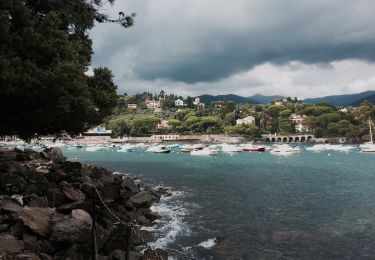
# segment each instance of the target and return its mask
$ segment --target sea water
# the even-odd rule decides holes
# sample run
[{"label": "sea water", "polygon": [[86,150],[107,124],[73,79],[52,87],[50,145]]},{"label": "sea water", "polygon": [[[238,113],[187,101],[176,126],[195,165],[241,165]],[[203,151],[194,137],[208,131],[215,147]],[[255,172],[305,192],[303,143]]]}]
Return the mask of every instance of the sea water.
[{"label": "sea water", "polygon": [[150,246],[167,249],[174,259],[375,259],[375,154],[364,154],[357,150],[347,153],[329,151],[318,153],[305,151],[287,156],[279,156],[268,153],[248,153],[228,154],[222,153],[217,156],[201,157],[175,151],[168,154],[157,154],[141,151],[118,153],[114,151],[86,152],[81,150],[65,150],[65,156],[76,158],[81,161],[98,165],[142,179],[154,186],[170,187],[173,193],[171,197],[162,198],[161,202],[153,206],[153,210],[158,212],[164,217],[154,225],[146,228],[156,235]]}]

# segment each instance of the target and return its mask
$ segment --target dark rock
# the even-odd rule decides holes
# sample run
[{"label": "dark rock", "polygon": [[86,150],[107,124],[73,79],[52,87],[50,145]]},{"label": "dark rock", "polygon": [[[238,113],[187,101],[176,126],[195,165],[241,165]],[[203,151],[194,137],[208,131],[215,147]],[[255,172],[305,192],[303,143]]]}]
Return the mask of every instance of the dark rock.
[{"label": "dark rock", "polygon": [[26,180],[27,180],[29,184],[34,185],[39,192],[36,194],[40,195],[48,190],[49,186],[49,185],[48,181],[44,173],[38,171],[33,169],[34,170],[30,170],[29,174],[27,176]]},{"label": "dark rock", "polygon": [[62,170],[58,170],[56,171],[52,171],[45,175],[48,181],[56,183],[60,183],[62,181],[66,180],[67,176],[67,174]]},{"label": "dark rock", "polygon": [[36,207],[47,208],[49,205],[48,199],[45,197],[41,197],[37,198],[33,200],[32,200],[28,203],[26,204],[30,207]]},{"label": "dark rock", "polygon": [[121,187],[126,189],[130,191],[134,194],[140,192],[140,189],[139,188],[134,182],[131,178],[127,177],[126,176],[121,184]]},{"label": "dark rock", "polygon": [[20,215],[21,220],[23,221],[24,225],[28,226],[33,232],[39,235],[44,236],[48,236],[51,230],[51,217],[54,212],[54,210],[50,208],[46,208],[30,207],[26,206],[23,210]]},{"label": "dark rock", "polygon": [[111,175],[102,175],[102,177],[101,175],[99,179],[105,186],[107,185],[111,185],[115,184],[115,176]]},{"label": "dark rock", "polygon": [[153,202],[158,201],[159,198],[153,194],[149,191],[142,191],[130,197],[130,200],[135,206],[140,207],[150,207],[152,203]]},{"label": "dark rock", "polygon": [[5,152],[1,152],[0,155],[0,161],[8,161],[15,160],[17,155],[17,153],[13,151],[7,151]]},{"label": "dark rock", "polygon": [[69,244],[76,243],[89,243],[91,238],[91,230],[90,225],[80,220],[74,219],[67,219],[69,220],[64,220],[60,222],[56,223],[52,229],[51,238],[50,236],[51,241],[60,242],[71,243]]},{"label": "dark rock", "polygon": [[25,231],[25,228],[23,224],[22,225],[22,221],[18,220],[17,222],[10,227],[8,232],[12,235],[18,238],[18,239],[22,239],[24,231]]},{"label": "dark rock", "polygon": [[9,198],[3,198],[0,202],[0,209],[2,209],[6,211],[11,212],[18,213],[22,211],[23,209],[21,205],[17,200]]},{"label": "dark rock", "polygon": [[15,159],[17,161],[30,161],[32,159],[30,155],[23,153],[17,153]]},{"label": "dark rock", "polygon": [[51,159],[49,155],[46,151],[44,151],[40,152],[41,159],[42,158],[48,160],[50,160]]},{"label": "dark rock", "polygon": [[101,188],[100,189],[101,196],[102,196],[105,201],[113,201],[120,197],[120,187],[117,185],[111,185],[109,186],[105,186]]},{"label": "dark rock", "polygon": [[45,151],[53,162],[57,163],[64,162],[66,158],[64,157],[61,149],[57,147],[54,147],[50,148],[45,150]]},{"label": "dark rock", "polygon": [[24,178],[21,177],[14,174],[6,173],[4,173],[0,175],[0,185],[3,190],[10,194],[21,193],[26,189],[27,183]]},{"label": "dark rock", "polygon": [[56,207],[60,206],[64,203],[65,199],[65,195],[64,194],[61,190],[57,188],[53,188],[48,191],[48,196],[47,196],[50,208],[51,207]]},{"label": "dark rock", "polygon": [[84,260],[91,259],[91,252],[90,247],[86,244],[73,244],[66,252],[66,249],[63,253],[62,259],[71,260]]},{"label": "dark rock", "polygon": [[[144,252],[144,256],[143,256],[142,260],[168,260],[168,252],[166,250],[158,249],[152,251],[148,249],[147,248]],[[156,252],[157,254],[154,253]]]},{"label": "dark rock", "polygon": [[84,201],[86,197],[86,195],[84,193],[77,189],[72,187],[66,186],[62,188],[62,190],[66,197],[73,201]]},{"label": "dark rock", "polygon": [[161,196],[168,197],[172,196],[172,194],[168,188],[160,187],[159,189],[158,187],[157,193],[161,195]]},{"label": "dark rock", "polygon": [[8,229],[9,225],[10,224],[0,224],[0,233],[4,232]]},{"label": "dark rock", "polygon": [[29,233],[23,233],[22,241],[23,240],[25,242],[29,243],[33,243],[37,241],[38,240],[37,236]]},{"label": "dark rock", "polygon": [[39,240],[34,244],[36,244],[37,252],[41,252],[50,255],[54,255],[56,251],[56,247],[54,246],[50,240]]},{"label": "dark rock", "polygon": [[41,253],[39,254],[40,260],[53,260],[53,257],[50,255],[43,253]]},{"label": "dark rock", "polygon": [[[151,241],[152,239],[152,235],[149,231],[143,230],[138,230],[140,229],[136,230],[137,234],[147,243]],[[133,244],[136,246],[144,246],[143,242],[137,237],[139,236],[133,236]]]},{"label": "dark rock", "polygon": [[23,241],[19,240],[15,237],[11,235],[7,234],[0,234],[0,252],[17,253],[22,253],[22,252],[24,249],[24,245]]},{"label": "dark rock", "polygon": [[39,260],[39,258],[36,254],[32,253],[22,253],[24,254],[20,254],[16,255],[14,259],[17,260]]},{"label": "dark rock", "polygon": [[94,179],[98,179],[102,176],[105,175],[110,176],[113,174],[110,171],[102,167],[94,166],[89,166],[89,176]]},{"label": "dark rock", "polygon": [[81,209],[75,209],[71,211],[70,216],[72,219],[76,219],[81,221],[91,226],[93,222],[92,223],[92,219],[90,215],[90,214],[85,211]]},{"label": "dark rock", "polygon": [[36,195],[37,197],[37,193],[39,195],[41,195],[41,191],[36,188],[35,185],[28,185],[25,190],[24,193],[24,195]]},{"label": "dark rock", "polygon": [[72,162],[68,161],[64,163],[64,168],[65,172],[70,173],[77,173],[81,172],[82,168],[82,164],[79,162]]}]

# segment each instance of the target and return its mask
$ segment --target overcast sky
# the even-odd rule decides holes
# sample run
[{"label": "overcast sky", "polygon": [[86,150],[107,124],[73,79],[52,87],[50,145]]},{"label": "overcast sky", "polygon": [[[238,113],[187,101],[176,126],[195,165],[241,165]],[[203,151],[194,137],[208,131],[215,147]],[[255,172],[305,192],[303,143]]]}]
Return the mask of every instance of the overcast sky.
[{"label": "overcast sky", "polygon": [[248,96],[255,94],[296,96],[301,98],[358,92],[375,89],[375,0],[202,0],[117,0],[114,6],[105,10],[108,13],[116,14],[120,11],[133,12],[137,14],[134,26],[126,30],[113,24],[101,24],[96,26],[91,33],[94,48],[93,67],[106,66],[112,70],[120,93],[133,93],[143,91],[157,93],[161,90],[185,96],[205,94],[226,94],[230,93]]}]

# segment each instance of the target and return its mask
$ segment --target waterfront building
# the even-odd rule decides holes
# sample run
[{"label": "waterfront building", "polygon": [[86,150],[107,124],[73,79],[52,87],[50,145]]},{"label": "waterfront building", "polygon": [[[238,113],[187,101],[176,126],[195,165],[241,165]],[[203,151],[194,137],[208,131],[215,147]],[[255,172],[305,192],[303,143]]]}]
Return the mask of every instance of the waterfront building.
[{"label": "waterfront building", "polygon": [[168,125],[168,120],[161,119],[163,120],[159,121],[161,122],[157,124],[157,128],[160,129],[166,129],[170,128],[169,123]]},{"label": "waterfront building", "polygon": [[179,140],[181,136],[172,134],[168,134],[166,135],[153,135],[151,136],[151,140],[159,141],[178,140]]},{"label": "waterfront building", "polygon": [[240,125],[242,124],[246,125],[250,125],[255,123],[255,117],[251,116],[248,116],[242,119],[237,119],[236,121],[236,125]]},{"label": "waterfront building", "polygon": [[85,139],[110,139],[112,134],[112,130],[108,130],[104,127],[99,126],[97,127],[96,127],[87,131],[82,134]]},{"label": "waterfront building", "polygon": [[305,115],[291,114],[293,115],[290,115],[289,119],[295,123],[295,128],[297,132],[303,132],[308,130],[303,126],[303,122],[307,116]]}]

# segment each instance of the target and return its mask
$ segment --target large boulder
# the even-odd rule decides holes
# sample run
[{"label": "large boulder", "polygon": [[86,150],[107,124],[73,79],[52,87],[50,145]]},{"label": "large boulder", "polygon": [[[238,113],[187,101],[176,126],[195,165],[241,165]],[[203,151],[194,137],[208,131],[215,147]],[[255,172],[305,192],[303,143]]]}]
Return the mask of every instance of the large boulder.
[{"label": "large boulder", "polygon": [[132,192],[134,194],[135,194],[141,191],[140,190],[139,188],[131,178],[127,177],[126,176],[121,184],[121,187]]},{"label": "large boulder", "polygon": [[51,216],[53,215],[54,211],[53,209],[49,208],[30,207],[26,206],[20,214],[20,218],[24,224],[25,225],[27,226],[35,233],[42,236],[47,236],[50,234],[51,228]]},{"label": "large boulder", "polygon": [[0,234],[0,252],[16,253],[20,253],[23,252],[24,248],[24,242],[11,235],[7,234]]},{"label": "large boulder", "polygon": [[85,211],[81,209],[75,209],[71,211],[70,216],[71,218],[79,220],[85,223],[86,223],[91,226],[93,222],[91,217],[90,214]]},{"label": "large boulder", "polygon": [[48,194],[48,198],[49,206],[52,207],[56,207],[60,206],[64,203],[65,199],[65,195],[64,194],[60,189],[56,188],[51,188],[53,189],[49,189],[47,193]]},{"label": "large boulder", "polygon": [[131,196],[129,200],[133,203],[134,206],[139,207],[150,207],[153,202],[158,201],[159,197],[147,190],[148,191],[143,191]]},{"label": "large boulder", "polygon": [[62,190],[66,197],[73,201],[77,201],[76,202],[80,201],[84,201],[86,197],[86,195],[78,189],[75,188],[70,186],[64,186],[62,189]]},{"label": "large boulder", "polygon": [[46,149],[46,151],[49,157],[53,162],[57,163],[64,162],[66,158],[63,155],[63,154],[62,150],[58,147],[51,147],[53,148]]},{"label": "large boulder", "polygon": [[79,162],[72,162],[68,161],[64,163],[64,168],[65,172],[69,173],[73,172],[71,173],[77,173],[81,172],[82,168],[82,164]]},{"label": "large boulder", "polygon": [[9,173],[4,173],[0,175],[0,187],[9,194],[17,194],[21,193],[26,189],[27,183],[24,178],[21,177],[17,175]]},{"label": "large boulder", "polygon": [[71,219],[64,220],[60,222],[56,223],[52,229],[51,238],[50,236],[51,241],[58,242],[71,243],[69,244],[78,243],[89,243],[91,238],[91,230],[90,225],[83,221],[82,220],[70,218]]}]

